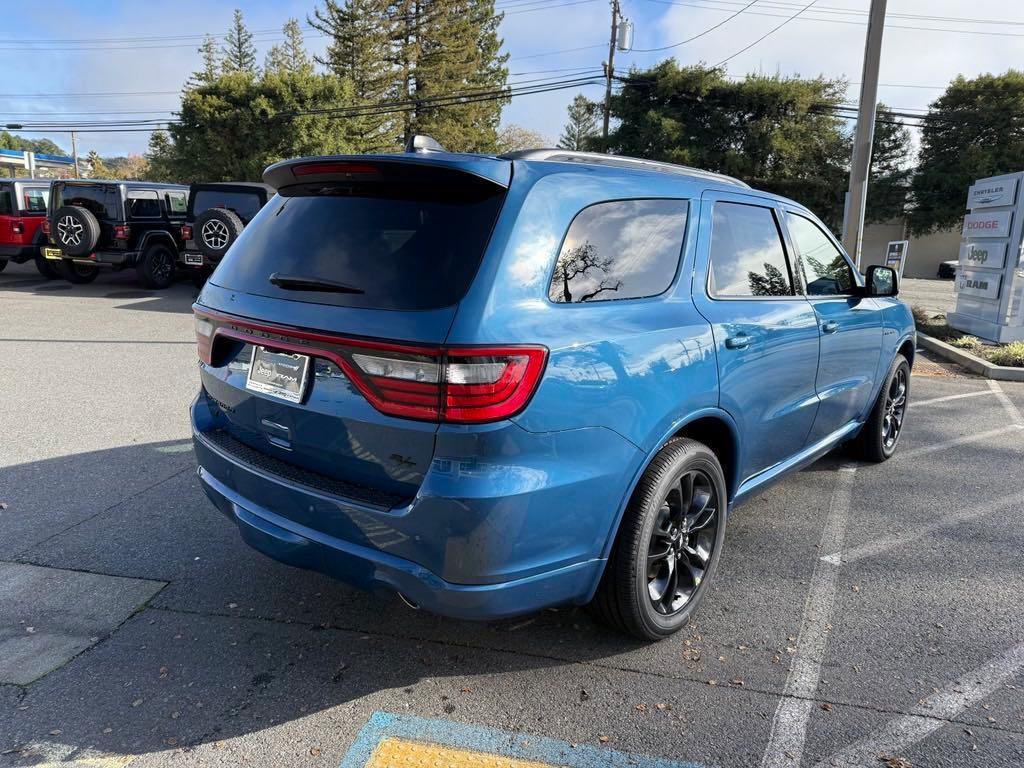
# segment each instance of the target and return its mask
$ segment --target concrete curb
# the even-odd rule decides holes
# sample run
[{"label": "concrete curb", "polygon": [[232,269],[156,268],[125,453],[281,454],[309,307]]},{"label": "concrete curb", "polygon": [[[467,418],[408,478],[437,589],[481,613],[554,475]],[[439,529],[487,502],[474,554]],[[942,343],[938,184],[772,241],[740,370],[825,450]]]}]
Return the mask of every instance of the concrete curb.
[{"label": "concrete curb", "polygon": [[1024,368],[995,365],[968,352],[937,339],[918,332],[917,337],[918,346],[960,365],[986,378],[1005,381],[1024,382]]}]

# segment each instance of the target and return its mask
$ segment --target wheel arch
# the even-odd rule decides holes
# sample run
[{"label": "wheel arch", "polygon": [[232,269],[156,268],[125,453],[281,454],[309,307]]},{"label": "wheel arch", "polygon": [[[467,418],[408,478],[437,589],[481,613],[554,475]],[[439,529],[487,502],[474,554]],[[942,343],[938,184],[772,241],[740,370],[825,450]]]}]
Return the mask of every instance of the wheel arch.
[{"label": "wheel arch", "polygon": [[897,352],[905,357],[910,365],[911,369],[913,368],[916,351],[916,347],[913,338],[908,336],[902,340],[897,348]]},{"label": "wheel arch", "polygon": [[177,242],[171,232],[162,229],[160,230],[154,230],[144,233],[139,244],[139,253],[143,252],[151,245],[160,242],[170,247],[176,254],[179,250]]}]

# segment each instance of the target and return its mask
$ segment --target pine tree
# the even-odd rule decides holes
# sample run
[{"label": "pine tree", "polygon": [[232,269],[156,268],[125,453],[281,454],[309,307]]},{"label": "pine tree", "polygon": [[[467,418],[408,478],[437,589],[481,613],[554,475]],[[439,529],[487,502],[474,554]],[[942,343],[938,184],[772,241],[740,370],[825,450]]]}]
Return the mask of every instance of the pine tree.
[{"label": "pine tree", "polygon": [[266,72],[271,73],[312,74],[313,69],[311,60],[306,50],[302,31],[297,19],[289,19],[283,27],[284,41],[271,47],[267,55],[264,68]]},{"label": "pine tree", "polygon": [[[502,107],[509,99],[501,94],[506,88],[508,55],[500,52],[503,41],[497,33],[503,15],[495,12],[494,0],[397,0],[394,16],[406,23],[398,28],[395,42],[400,67],[408,67],[409,77],[403,81],[411,84],[406,93],[417,102],[408,122],[406,133],[428,133],[450,150],[494,152]],[[469,94],[499,97],[454,104],[431,104],[429,101],[454,94]]]},{"label": "pine tree", "polygon": [[[389,0],[349,0],[341,4],[336,0],[325,0],[323,8],[317,7],[307,21],[313,28],[331,38],[323,57],[316,57],[316,62],[324,66],[332,73],[352,84],[354,104],[371,108],[395,100],[397,93],[392,39],[395,23],[389,16]],[[349,117],[352,135],[357,136],[356,143],[358,152],[375,152],[391,150],[397,148],[400,131],[397,113],[377,113]]]},{"label": "pine tree", "polygon": [[226,74],[237,72],[245,72],[253,75],[257,75],[256,51],[252,34],[246,27],[241,10],[235,8],[232,27],[226,36],[223,49],[222,72]]},{"label": "pine tree", "polygon": [[189,86],[199,86],[211,84],[219,75],[221,67],[220,52],[216,40],[210,35],[206,35],[198,50],[202,61],[202,68],[193,74],[189,82]]},{"label": "pine tree", "polygon": [[101,179],[106,179],[111,178],[113,174],[96,151],[92,150],[87,154],[86,161],[91,169],[88,174],[88,178]]},{"label": "pine tree", "polygon": [[559,148],[578,151],[591,149],[591,141],[597,134],[597,106],[582,94],[577,94],[567,108],[568,120],[564,128],[558,144]]}]

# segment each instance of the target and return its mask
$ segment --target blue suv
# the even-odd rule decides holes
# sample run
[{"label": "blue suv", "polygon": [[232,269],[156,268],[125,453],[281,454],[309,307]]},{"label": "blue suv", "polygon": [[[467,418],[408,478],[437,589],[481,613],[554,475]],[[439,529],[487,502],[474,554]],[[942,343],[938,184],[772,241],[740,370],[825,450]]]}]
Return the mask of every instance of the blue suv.
[{"label": "blue suv", "polygon": [[608,623],[642,638],[663,638],[683,626],[704,596],[721,554],[730,509],[848,440],[873,462],[891,457],[901,433],[915,349],[914,326],[891,269],[872,266],[862,278],[826,228],[803,206],[717,174],[637,159],[538,149],[495,157],[448,153],[419,140],[407,154],[307,158],[275,164],[263,176],[278,194],[253,218],[205,286],[194,307],[202,386],[192,410],[195,449],[204,490],[251,546],[284,563],[317,570],[364,588],[395,590],[409,603],[449,616],[479,619],[507,617],[556,605],[589,603]]}]

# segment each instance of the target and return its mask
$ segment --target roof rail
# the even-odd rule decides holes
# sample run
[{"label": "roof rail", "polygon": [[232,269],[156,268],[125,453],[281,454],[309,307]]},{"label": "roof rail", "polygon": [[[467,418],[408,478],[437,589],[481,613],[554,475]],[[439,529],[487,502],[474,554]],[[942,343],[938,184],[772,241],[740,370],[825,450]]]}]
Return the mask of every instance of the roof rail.
[{"label": "roof rail", "polygon": [[575,163],[642,170],[704,178],[744,188],[749,188],[748,184],[732,176],[675,164],[624,156],[558,149],[531,149],[510,152],[498,156],[504,159],[515,160],[526,160]]}]

